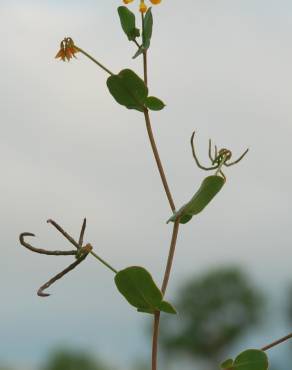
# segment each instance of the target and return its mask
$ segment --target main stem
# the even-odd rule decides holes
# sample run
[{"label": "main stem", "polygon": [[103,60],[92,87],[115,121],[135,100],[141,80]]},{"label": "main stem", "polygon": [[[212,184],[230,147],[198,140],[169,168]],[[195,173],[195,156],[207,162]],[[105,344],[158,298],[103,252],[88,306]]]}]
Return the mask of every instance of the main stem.
[{"label": "main stem", "polygon": [[[174,255],[177,239],[179,228],[179,219],[177,219],[174,224],[169,252],[166,268],[165,270],[163,282],[161,290],[163,295],[165,295],[169,279],[173,261]],[[154,315],[153,331],[152,348],[152,370],[157,370],[158,345],[159,332],[160,316],[160,311],[156,311]]]},{"label": "main stem", "polygon": [[[172,211],[175,212],[175,205],[171,194],[163,167],[156,144],[153,133],[148,109],[146,107],[143,112],[144,114],[146,125],[148,135],[153,153],[158,169],[163,185],[167,198]],[[165,295],[171,271],[174,255],[177,239],[179,228],[179,219],[177,219],[174,224],[167,262],[165,271],[161,290],[163,295]],[[154,315],[153,331],[152,346],[152,370],[157,370],[158,346],[159,331],[160,317],[160,311],[156,311]],[[143,53],[143,65],[144,81],[146,86],[148,86],[148,76],[147,53],[147,49]],[[144,16],[142,13],[142,21],[143,35],[144,33]]]},{"label": "main stem", "polygon": [[170,189],[169,188],[165,173],[162,164],[156,144],[153,133],[150,120],[149,113],[147,109],[148,108],[144,108],[144,114],[146,125],[148,135],[152,149],[158,169],[163,185],[168,201],[172,211],[174,212],[175,210],[175,206]]},{"label": "main stem", "polygon": [[[168,201],[173,212],[175,211],[175,205],[171,194],[163,167],[159,154],[153,133],[148,109],[144,107],[144,111],[143,111],[145,119],[147,132],[155,159],[159,172]],[[143,53],[143,64],[144,82],[147,87],[148,85],[148,70],[147,55],[147,51],[146,49]],[[142,13],[142,21],[143,35],[144,33],[144,16]]]}]

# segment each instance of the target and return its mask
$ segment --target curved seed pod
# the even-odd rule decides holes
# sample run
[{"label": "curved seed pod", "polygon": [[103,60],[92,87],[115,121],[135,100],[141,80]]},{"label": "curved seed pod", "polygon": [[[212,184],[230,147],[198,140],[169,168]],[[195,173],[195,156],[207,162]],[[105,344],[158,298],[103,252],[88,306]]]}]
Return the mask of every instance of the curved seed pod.
[{"label": "curved seed pod", "polygon": [[51,251],[39,248],[33,247],[32,245],[25,241],[25,239],[24,239],[26,236],[35,237],[35,234],[27,232],[23,232],[25,233],[21,233],[19,237],[20,244],[26,248],[32,251],[40,254],[51,255],[59,256],[62,255],[76,255],[77,251],[76,250],[66,251],[54,250],[56,251]]},{"label": "curved seed pod", "polygon": [[92,245],[88,244],[80,249],[80,257],[73,263],[61,272],[56,275],[51,279],[39,288],[38,293],[37,291],[38,296],[43,297],[47,297],[51,295],[47,293],[44,293],[44,290],[49,288],[51,285],[71,271],[83,261],[85,260],[85,259],[92,250]]}]

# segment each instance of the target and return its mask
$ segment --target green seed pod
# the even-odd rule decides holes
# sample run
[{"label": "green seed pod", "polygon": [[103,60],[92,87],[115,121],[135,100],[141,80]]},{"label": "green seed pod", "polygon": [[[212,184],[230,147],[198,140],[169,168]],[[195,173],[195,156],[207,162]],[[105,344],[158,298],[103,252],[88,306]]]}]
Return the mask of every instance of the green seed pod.
[{"label": "green seed pod", "polygon": [[180,218],[180,223],[184,224],[191,220],[193,216],[201,212],[211,201],[221,189],[226,181],[220,176],[212,175],[214,176],[209,176],[204,179],[200,187],[190,201],[183,206],[176,212],[174,214],[166,223],[173,222],[178,218]]}]

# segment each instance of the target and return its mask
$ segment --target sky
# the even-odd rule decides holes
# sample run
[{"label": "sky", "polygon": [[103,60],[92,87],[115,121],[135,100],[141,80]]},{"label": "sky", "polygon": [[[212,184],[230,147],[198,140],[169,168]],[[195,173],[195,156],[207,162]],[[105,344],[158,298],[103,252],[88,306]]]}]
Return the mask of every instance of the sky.
[{"label": "sky", "polygon": [[[45,220],[52,217],[77,238],[83,217],[87,217],[88,225],[85,240],[93,245],[96,251],[118,269],[133,265],[142,265],[150,270],[157,282],[162,280],[172,226],[165,224],[171,213],[163,191],[147,138],[143,116],[116,104],[106,88],[106,74],[81,55],[70,63],[57,62],[54,57],[64,36],[71,36],[77,45],[92,54],[112,71],[130,68],[142,74],[141,59],[130,59],[136,50],[121,31],[116,9],[122,2],[113,0],[59,1],[0,0],[1,78],[0,90],[1,128],[0,142],[1,164],[1,184],[2,256],[0,264],[1,317],[0,326],[0,359],[2,363],[32,367],[40,363],[47,351],[59,345],[77,346],[95,351],[125,369],[132,359],[149,355],[150,345],[144,333],[150,319],[135,312],[116,291],[112,273],[90,258],[69,276],[51,288],[52,296],[42,300],[35,295],[38,287],[71,262],[70,257],[51,258],[33,254],[18,245],[19,232],[28,231],[37,234],[33,244],[53,249],[70,247]],[[165,110],[151,114],[153,129],[177,207],[191,198],[206,175],[194,164],[189,143],[191,132],[196,129],[198,153],[203,163],[208,164],[207,151],[209,137],[219,146],[230,148],[235,158],[249,147],[248,156],[237,166],[226,169],[227,184],[206,211],[181,228],[172,276],[167,296],[168,301],[186,278],[210,268],[230,264],[241,265],[258,284],[273,294],[275,307],[285,296],[285,289],[291,279],[291,156],[292,118],[291,97],[292,75],[291,21],[292,5],[288,0],[232,0],[166,1],[154,8],[154,32],[149,58],[149,91],[167,103]],[[248,339],[250,346],[258,346],[286,334],[287,328],[282,321],[275,321],[266,331]],[[137,10],[137,0],[130,9]]]}]

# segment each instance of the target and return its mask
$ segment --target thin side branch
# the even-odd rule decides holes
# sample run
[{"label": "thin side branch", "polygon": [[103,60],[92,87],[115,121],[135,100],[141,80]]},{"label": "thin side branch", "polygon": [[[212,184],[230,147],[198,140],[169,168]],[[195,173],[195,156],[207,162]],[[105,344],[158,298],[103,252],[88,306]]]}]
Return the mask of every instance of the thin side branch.
[{"label": "thin side branch", "polygon": [[278,345],[281,344],[286,341],[290,339],[292,339],[292,333],[291,333],[287,335],[267,345],[261,348],[262,351],[265,351]]},{"label": "thin side branch", "polygon": [[113,76],[115,74],[107,68],[93,57],[85,51],[77,46],[75,44],[75,48],[81,53],[91,60],[91,61],[97,65],[102,69],[109,74]]}]

